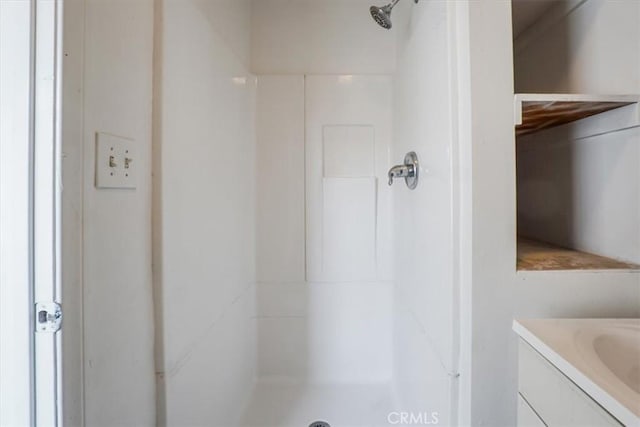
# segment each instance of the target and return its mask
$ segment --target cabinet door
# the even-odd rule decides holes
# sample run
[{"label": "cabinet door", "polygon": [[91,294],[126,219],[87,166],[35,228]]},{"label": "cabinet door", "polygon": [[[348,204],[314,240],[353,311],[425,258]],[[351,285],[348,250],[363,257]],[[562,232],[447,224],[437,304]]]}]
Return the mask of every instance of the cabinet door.
[{"label": "cabinet door", "polygon": [[518,402],[517,423],[518,427],[547,427],[544,423],[529,405],[522,397],[519,393],[518,398]]},{"label": "cabinet door", "polygon": [[547,426],[578,427],[592,427],[621,426],[621,424],[560,371],[529,345],[521,340],[519,352],[519,392],[535,411]]},{"label": "cabinet door", "polygon": [[30,272],[30,156],[31,146],[30,133],[31,29],[32,3],[25,1],[0,1],[0,426],[31,426],[35,421],[32,413],[33,399],[33,329],[32,325],[33,305]]}]

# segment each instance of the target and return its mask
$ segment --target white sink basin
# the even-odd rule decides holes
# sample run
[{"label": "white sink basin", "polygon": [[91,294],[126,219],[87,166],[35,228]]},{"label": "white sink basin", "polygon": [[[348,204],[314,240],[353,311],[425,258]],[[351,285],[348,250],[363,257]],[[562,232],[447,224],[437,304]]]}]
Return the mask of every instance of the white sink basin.
[{"label": "white sink basin", "polygon": [[[613,326],[599,331],[597,335],[588,337],[590,342],[584,345],[591,345],[601,362],[621,381],[636,393],[640,396],[640,341],[638,338],[640,331],[639,327],[619,327]],[[582,334],[583,337],[588,334]]]},{"label": "white sink basin", "polygon": [[519,335],[622,423],[628,426],[640,426],[640,319],[530,319],[514,321],[514,329]]}]

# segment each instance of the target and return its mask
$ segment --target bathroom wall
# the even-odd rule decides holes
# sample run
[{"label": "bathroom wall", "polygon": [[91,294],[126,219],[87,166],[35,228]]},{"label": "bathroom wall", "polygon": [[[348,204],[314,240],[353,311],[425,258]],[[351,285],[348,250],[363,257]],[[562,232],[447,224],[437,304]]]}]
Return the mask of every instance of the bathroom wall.
[{"label": "bathroom wall", "polygon": [[[64,422],[70,425],[122,426],[155,426],[155,380],[153,370],[153,315],[151,283],[151,124],[153,21],[153,0],[120,1],[68,0],[64,8],[63,115],[62,119],[63,165],[62,225],[64,330],[63,335],[63,362]],[[136,190],[95,189],[95,149],[97,132],[111,133],[132,139],[137,147],[138,180]]]},{"label": "bathroom wall", "polygon": [[[519,232],[543,240],[631,262],[640,262],[640,135],[638,106],[632,106],[537,135],[523,138],[519,144],[518,183],[518,210]],[[640,3],[634,0],[616,1],[589,0],[567,13],[558,16],[558,5],[540,23],[516,40],[515,69],[516,92],[543,92],[610,94],[640,94]],[[538,34],[538,28],[546,23],[547,31]],[[550,16],[558,17],[550,22]]]},{"label": "bathroom wall", "polygon": [[640,87],[640,24],[640,4],[634,0],[586,0],[577,7],[570,8],[565,5],[558,5],[543,15],[537,24],[522,33],[514,42],[515,89],[519,93],[581,93],[604,94],[636,94]]},{"label": "bathroom wall", "polygon": [[154,275],[156,302],[156,359],[158,387],[158,416],[160,425],[234,425],[241,414],[245,400],[249,398],[255,375],[255,336],[253,319],[255,268],[255,146],[254,119],[256,80],[249,72],[249,1],[163,0],[156,3],[155,37],[154,172]]},{"label": "bathroom wall", "polygon": [[[457,25],[459,38],[457,55],[461,70],[460,101],[460,151],[464,153],[461,172],[461,201],[462,207],[461,238],[461,370],[460,421],[462,425],[515,425],[516,412],[517,372],[517,341],[511,329],[513,318],[550,317],[637,317],[640,313],[638,273],[625,272],[515,272],[516,198],[515,139],[513,129],[513,47],[511,41],[511,12],[509,2],[470,2],[459,6]],[[538,61],[539,68],[530,75],[543,72],[557,63],[553,49],[556,42],[551,34],[556,31],[566,34],[567,28],[556,30],[553,25],[576,26],[581,20],[570,15],[530,35],[528,49],[547,50],[544,61]],[[525,86],[521,79],[517,89],[536,92],[545,91],[619,91],[612,86],[581,86],[580,78],[595,81],[588,67],[581,67],[583,77],[569,78],[563,81],[577,81],[576,86]],[[584,39],[574,39],[569,55],[598,56],[598,50],[606,47],[588,37]],[[618,2],[587,2],[573,11],[579,15],[581,6],[597,22],[602,11]],[[624,61],[625,67],[635,67],[637,55]],[[607,28],[614,28],[618,22],[610,17],[605,20]],[[520,41],[515,41],[516,56],[523,54]],[[537,38],[549,49],[535,48]],[[612,73],[620,72],[619,64],[611,68]],[[625,90],[638,91],[629,86]],[[564,65],[572,67],[571,60]]]},{"label": "bathroom wall", "polygon": [[401,179],[393,184],[395,267],[394,375],[400,410],[416,413],[438,413],[440,425],[455,425],[455,399],[457,362],[454,358],[457,335],[456,327],[457,287],[454,271],[456,252],[455,160],[456,156],[455,121],[455,64],[451,58],[453,46],[451,29],[452,7],[445,1],[430,1],[411,6],[411,15],[397,16],[396,30],[401,35],[397,48],[397,70],[395,75],[394,128],[392,160],[400,164],[406,152],[415,151],[421,163],[419,184],[415,190],[409,190]]},{"label": "bathroom wall", "polygon": [[368,0],[326,0],[322,1],[306,0],[252,0],[251,69],[255,74],[389,74],[395,70],[395,32],[390,32],[372,24],[368,10],[372,3]]}]

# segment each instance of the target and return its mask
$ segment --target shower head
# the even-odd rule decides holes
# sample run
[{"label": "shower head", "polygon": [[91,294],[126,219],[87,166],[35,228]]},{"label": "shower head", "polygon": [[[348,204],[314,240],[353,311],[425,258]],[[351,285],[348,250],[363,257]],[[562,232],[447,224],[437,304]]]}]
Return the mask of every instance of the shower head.
[{"label": "shower head", "polygon": [[393,0],[392,2],[383,7],[371,6],[370,11],[372,18],[382,27],[386,29],[391,29],[392,25],[391,14],[393,7],[397,4],[399,0]]},{"label": "shower head", "polygon": [[[398,0],[392,0],[392,2],[383,7],[371,6],[370,11],[372,18],[382,27],[386,29],[391,29],[392,25],[391,17],[391,13],[396,4],[400,1]],[[414,0],[415,4],[420,0]]]}]

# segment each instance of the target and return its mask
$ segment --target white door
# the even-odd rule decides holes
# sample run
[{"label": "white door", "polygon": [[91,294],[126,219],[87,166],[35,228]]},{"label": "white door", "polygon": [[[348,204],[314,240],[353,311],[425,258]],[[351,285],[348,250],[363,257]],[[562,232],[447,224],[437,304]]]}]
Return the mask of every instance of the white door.
[{"label": "white door", "polygon": [[29,205],[30,143],[30,33],[31,8],[29,3],[24,1],[0,1],[0,380],[0,425],[17,426],[30,425],[32,420],[32,351],[33,329],[31,325],[33,302],[30,281]]},{"label": "white door", "polygon": [[62,316],[57,309],[60,303],[59,234],[59,114],[58,98],[61,0],[0,0],[0,303],[0,426],[48,426],[61,425],[61,396],[59,384],[61,332],[56,330]]}]

